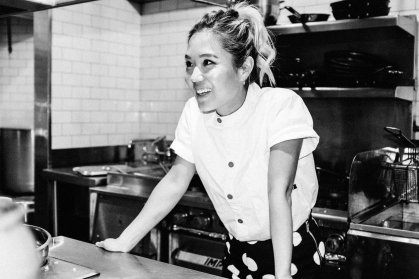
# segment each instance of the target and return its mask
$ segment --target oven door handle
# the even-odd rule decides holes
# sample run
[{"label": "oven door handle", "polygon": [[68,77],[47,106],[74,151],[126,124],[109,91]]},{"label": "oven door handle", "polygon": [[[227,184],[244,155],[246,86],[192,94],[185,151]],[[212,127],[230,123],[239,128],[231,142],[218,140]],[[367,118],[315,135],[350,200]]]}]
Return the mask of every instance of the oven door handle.
[{"label": "oven door handle", "polygon": [[224,241],[227,239],[227,234],[223,233],[209,232],[201,230],[189,228],[184,227],[176,225],[173,225],[172,228],[173,231],[184,231],[197,235],[203,235],[212,238],[216,239],[220,239]]},{"label": "oven door handle", "polygon": [[176,249],[172,254],[172,258],[176,260],[188,263],[192,263],[194,264],[203,266],[220,270],[222,269],[222,260],[217,258],[192,253],[178,249]]},{"label": "oven door handle", "polygon": [[409,244],[419,245],[419,239],[407,238],[409,237],[395,236],[375,233],[366,231],[362,231],[351,229],[350,229],[347,234],[350,235],[362,237],[378,239],[378,240],[389,241],[399,242]]}]

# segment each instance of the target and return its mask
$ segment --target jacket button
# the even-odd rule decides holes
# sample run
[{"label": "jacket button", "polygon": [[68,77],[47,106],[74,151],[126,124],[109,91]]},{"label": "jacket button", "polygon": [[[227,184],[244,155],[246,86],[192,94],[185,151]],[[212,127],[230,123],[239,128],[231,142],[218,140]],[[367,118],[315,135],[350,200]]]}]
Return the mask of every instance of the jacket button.
[{"label": "jacket button", "polygon": [[222,119],[221,118],[217,118],[217,122],[220,123],[222,123]]},{"label": "jacket button", "polygon": [[243,220],[242,219],[238,219],[238,223],[242,224],[243,222]]},{"label": "jacket button", "polygon": [[228,194],[227,197],[229,199],[233,199],[233,196],[230,194]]},{"label": "jacket button", "polygon": [[230,167],[234,167],[234,163],[233,162],[229,162],[228,165]]}]

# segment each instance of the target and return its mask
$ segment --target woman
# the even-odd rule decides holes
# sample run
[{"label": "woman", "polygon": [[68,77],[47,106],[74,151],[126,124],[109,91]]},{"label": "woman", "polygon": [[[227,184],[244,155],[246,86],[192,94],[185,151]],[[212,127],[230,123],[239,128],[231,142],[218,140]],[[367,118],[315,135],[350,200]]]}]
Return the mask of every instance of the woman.
[{"label": "woman", "polygon": [[229,278],[255,279],[260,278],[315,278],[319,272],[324,245],[320,242],[318,228],[310,214],[316,200],[318,187],[312,153],[320,139],[313,129],[311,116],[300,97],[290,90],[275,88],[260,88],[255,82],[262,84],[265,75],[274,85],[274,78],[270,68],[276,53],[261,15],[255,7],[240,3],[224,11],[212,12],[204,16],[189,33],[187,50],[185,55],[186,67],[186,81],[195,96],[188,101],[181,116],[171,148],[176,152],[177,156],[172,168],[156,187],[139,215],[117,239],[108,239],[96,244],[110,251],[130,251],[141,238],[171,211],[186,191],[193,175],[197,171],[218,214],[229,233],[225,251],[222,276]]}]

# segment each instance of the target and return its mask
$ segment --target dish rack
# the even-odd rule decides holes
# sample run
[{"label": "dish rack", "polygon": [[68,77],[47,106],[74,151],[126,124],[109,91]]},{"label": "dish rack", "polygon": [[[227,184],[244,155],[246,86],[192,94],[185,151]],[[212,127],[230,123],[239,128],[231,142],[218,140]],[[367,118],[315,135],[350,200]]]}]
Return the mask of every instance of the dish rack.
[{"label": "dish rack", "polygon": [[419,193],[418,189],[419,173],[419,162],[418,158],[419,148],[408,148],[406,153],[402,155],[400,161],[392,164],[394,182],[396,193],[399,199],[409,202],[419,202]]}]

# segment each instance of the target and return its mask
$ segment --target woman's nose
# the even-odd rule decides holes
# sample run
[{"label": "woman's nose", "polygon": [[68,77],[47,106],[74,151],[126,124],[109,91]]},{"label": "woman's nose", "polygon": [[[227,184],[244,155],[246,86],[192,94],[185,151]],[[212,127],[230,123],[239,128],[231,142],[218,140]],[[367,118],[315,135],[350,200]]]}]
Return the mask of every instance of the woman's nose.
[{"label": "woman's nose", "polygon": [[191,76],[191,81],[194,82],[199,82],[203,80],[204,79],[202,73],[198,67],[195,67]]}]

